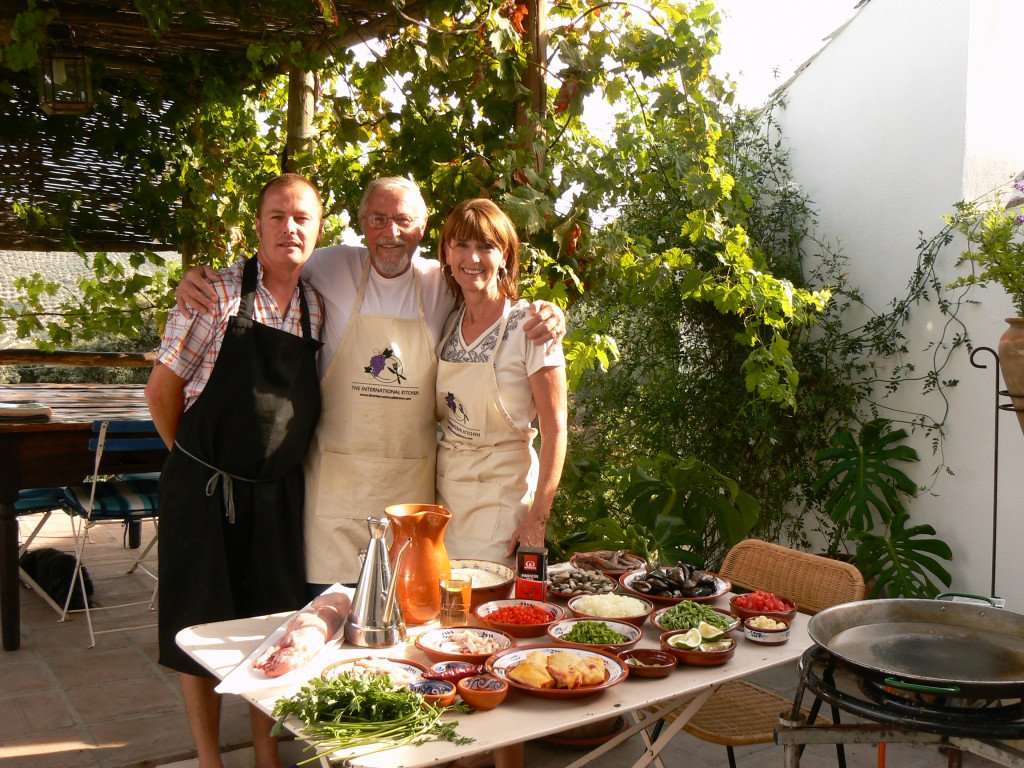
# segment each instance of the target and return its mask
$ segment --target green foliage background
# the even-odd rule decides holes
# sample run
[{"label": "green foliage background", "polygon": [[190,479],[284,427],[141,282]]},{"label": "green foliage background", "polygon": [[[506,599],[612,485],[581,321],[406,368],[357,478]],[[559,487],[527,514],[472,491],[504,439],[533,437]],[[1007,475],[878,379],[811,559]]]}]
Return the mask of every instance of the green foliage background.
[{"label": "green foliage background", "polygon": [[[176,63],[159,81],[127,81],[96,71],[98,113],[118,123],[117,139],[100,150],[144,170],[129,211],[148,220],[156,239],[190,250],[199,262],[221,266],[254,249],[252,205],[261,183],[279,170],[284,149],[288,66],[318,72],[317,136],[297,163],[324,190],[328,243],[352,220],[365,183],[379,175],[408,175],[420,185],[432,210],[423,248],[431,250],[446,212],[466,196],[491,196],[514,218],[524,242],[523,294],[572,307],[566,351],[573,400],[571,456],[551,527],[555,555],[597,540],[667,558],[713,563],[729,544],[751,532],[800,540],[823,498],[814,490],[815,458],[837,427],[855,419],[872,386],[867,354],[899,349],[899,320],[846,333],[839,316],[857,294],[843,283],[841,260],[826,252],[822,272],[805,276],[802,267],[813,221],[810,203],[791,182],[770,116],[736,113],[729,84],[710,73],[710,61],[719,50],[717,10],[712,2],[562,2],[550,4],[547,114],[530,115],[524,78],[531,53],[510,11],[515,3],[436,1],[424,17],[382,37],[363,55],[329,43],[314,51],[272,36],[231,62],[196,55]],[[97,277],[83,286],[85,298],[48,313],[38,300],[55,287],[41,275],[26,281],[20,305],[0,307],[0,321],[14,322],[21,336],[44,331],[51,346],[115,335],[132,338],[164,321],[176,265],[139,275],[102,255],[83,254]],[[24,88],[45,13],[30,4],[3,50],[4,94]],[[54,207],[27,200],[21,214],[46,226],[58,226],[89,201],[69,199]],[[581,120],[585,99],[592,95],[613,105],[612,139],[604,141]],[[137,2],[158,30],[183,2]],[[291,2],[262,2],[261,13],[288,14]],[[162,265],[159,254],[133,254],[132,265]]]}]

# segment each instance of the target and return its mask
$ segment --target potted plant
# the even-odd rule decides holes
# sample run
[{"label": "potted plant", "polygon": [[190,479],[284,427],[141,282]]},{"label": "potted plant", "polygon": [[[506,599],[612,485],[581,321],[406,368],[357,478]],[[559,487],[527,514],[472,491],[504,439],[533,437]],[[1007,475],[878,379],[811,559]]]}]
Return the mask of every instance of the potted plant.
[{"label": "potted plant", "polygon": [[852,561],[861,571],[874,597],[933,597],[939,592],[936,581],[948,588],[952,578],[940,561],[953,559],[949,544],[935,537],[936,530],[928,524],[907,527],[908,517],[902,498],[917,496],[917,486],[897,464],[918,462],[917,451],[902,442],[908,437],[904,429],[893,429],[890,421],[877,419],[863,425],[858,435],[847,429],[834,434],[830,447],[816,455],[820,473],[814,489],[824,496],[823,506],[833,526],[827,554],[837,556],[845,542],[854,544]]},{"label": "potted plant", "polygon": [[[970,263],[972,270],[971,274],[958,278],[949,286],[985,285],[991,282],[999,283],[1011,297],[1017,316],[1005,319],[1009,326],[1000,339],[998,346],[1000,366],[1004,380],[1011,395],[1024,395],[1024,214],[1021,207],[1024,202],[1024,171],[1013,181],[1013,195],[1005,206],[1000,206],[998,194],[993,205],[983,206],[975,202],[958,204],[946,221],[965,237],[968,246],[956,264]],[[1024,431],[1024,396],[1012,398],[1020,426]]]}]

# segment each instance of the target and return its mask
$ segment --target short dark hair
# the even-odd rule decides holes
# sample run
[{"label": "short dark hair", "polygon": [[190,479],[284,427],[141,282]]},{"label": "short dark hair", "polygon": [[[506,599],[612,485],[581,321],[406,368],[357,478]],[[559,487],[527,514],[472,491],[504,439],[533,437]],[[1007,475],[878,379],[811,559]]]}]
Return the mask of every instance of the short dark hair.
[{"label": "short dark hair", "polygon": [[266,182],[259,192],[257,200],[256,217],[260,218],[262,211],[262,207],[266,194],[274,188],[298,185],[307,186],[314,194],[322,217],[323,208],[319,190],[315,184],[307,178],[298,173],[284,173],[272,178]]}]

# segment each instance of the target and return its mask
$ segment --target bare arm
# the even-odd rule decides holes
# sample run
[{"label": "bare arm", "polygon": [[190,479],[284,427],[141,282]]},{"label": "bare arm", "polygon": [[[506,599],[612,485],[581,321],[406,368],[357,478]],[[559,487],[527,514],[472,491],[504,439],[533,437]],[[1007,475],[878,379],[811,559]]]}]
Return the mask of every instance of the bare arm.
[{"label": "bare arm", "polygon": [[567,390],[564,366],[549,366],[541,369],[529,377],[532,395],[537,409],[541,440],[539,456],[539,476],[532,506],[517,529],[510,544],[509,555],[513,554],[519,544],[527,546],[543,546],[547,521],[550,514],[551,506],[561,478],[567,447]]},{"label": "bare arm", "polygon": [[557,306],[549,302],[538,300],[531,303],[529,319],[523,325],[524,332],[529,340],[535,344],[542,345],[552,340],[559,341],[566,335],[566,320],[564,312]]},{"label": "bare arm", "polygon": [[145,394],[152,418],[159,434],[169,449],[173,446],[180,418],[184,408],[184,389],[186,381],[174,373],[165,365],[157,363],[152,370],[146,386]]}]

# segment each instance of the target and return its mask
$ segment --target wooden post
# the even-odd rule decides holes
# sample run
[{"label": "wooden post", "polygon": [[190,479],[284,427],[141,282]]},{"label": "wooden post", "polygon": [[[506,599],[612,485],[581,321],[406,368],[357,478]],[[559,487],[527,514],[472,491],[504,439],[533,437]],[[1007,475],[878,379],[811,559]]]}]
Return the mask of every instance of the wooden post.
[{"label": "wooden post", "polygon": [[[190,234],[178,243],[178,249],[181,257],[183,274],[195,264],[195,258],[197,251],[197,239],[195,229],[191,228]],[[204,148],[205,136],[201,120],[198,114],[194,114],[190,128],[191,137],[196,147],[201,152]],[[190,189],[186,188],[183,192],[180,214],[184,214],[186,218],[191,218],[194,213],[195,204]]]},{"label": "wooden post", "polygon": [[[526,32],[529,45],[528,63],[524,81],[524,85],[531,91],[529,103],[519,105],[519,125],[524,126],[533,125],[534,134],[538,135],[546,112],[546,64],[548,35],[546,21],[547,0],[529,0]],[[538,172],[543,170],[545,159],[542,153],[538,152],[536,158],[536,168]]]},{"label": "wooden post", "polygon": [[284,172],[296,172],[301,169],[297,159],[307,149],[310,141],[314,134],[313,117],[316,106],[316,81],[313,73],[294,68],[289,72],[289,80],[286,147],[282,170]]}]

